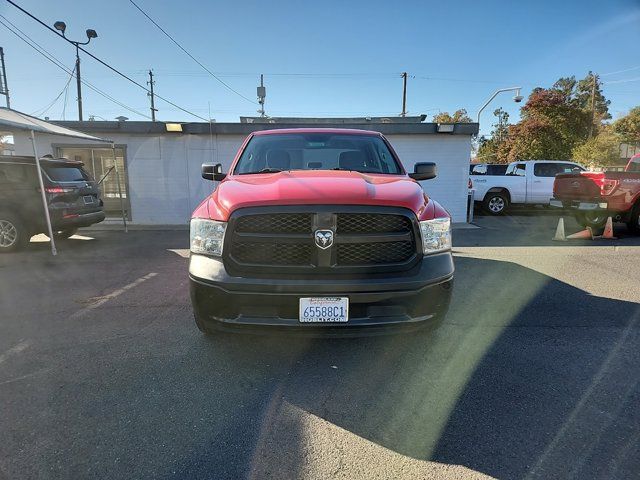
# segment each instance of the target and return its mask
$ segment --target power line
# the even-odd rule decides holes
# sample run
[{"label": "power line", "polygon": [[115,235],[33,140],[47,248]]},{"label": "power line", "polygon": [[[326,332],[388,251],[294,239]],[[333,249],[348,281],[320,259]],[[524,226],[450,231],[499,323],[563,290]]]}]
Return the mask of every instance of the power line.
[{"label": "power line", "polygon": [[612,72],[610,72],[600,75],[602,76],[606,76],[613,75],[621,73],[625,73],[631,71],[632,71],[640,69],[640,65],[636,66],[625,69]]},{"label": "power line", "polygon": [[[0,15],[4,20],[0,20],[0,24],[6,28],[33,49],[56,66],[70,75],[72,74],[72,70],[69,69],[51,54],[16,26],[8,20],[4,16]],[[146,118],[150,118],[150,117],[117,100],[105,92],[101,90],[85,80],[81,80],[83,84],[100,95],[127,110],[137,114]],[[9,26],[10,25],[15,28],[15,30]],[[4,22],[5,20],[9,25]]]},{"label": "power line", "polygon": [[[148,88],[129,77],[82,47],[83,46],[77,46],[81,51],[118,75],[144,90],[145,92],[150,93]],[[35,16],[11,0],[5,0],[9,3],[34,20],[55,34],[69,43],[73,44],[72,42],[57,31]],[[202,120],[207,121],[207,119],[196,114],[155,93],[154,96],[186,113]],[[147,118],[150,118],[145,115],[141,115]]]},{"label": "power line", "polygon": [[45,114],[57,101],[64,93],[66,98],[66,92],[73,77],[74,79],[75,65],[65,85],[59,94],[46,106],[42,108],[36,110],[29,115],[36,116],[41,116]]},{"label": "power line", "polygon": [[181,50],[207,72],[215,79],[230,91],[249,102],[257,105],[257,102],[250,99],[234,89],[222,80],[188,51],[154,20],[139,6],[132,0],[129,0],[132,5],[138,10],[170,40]]},{"label": "power line", "polygon": [[619,80],[616,80],[604,82],[601,82],[606,85],[616,84],[633,82],[638,81],[640,81],[640,77],[636,77],[632,78]]}]

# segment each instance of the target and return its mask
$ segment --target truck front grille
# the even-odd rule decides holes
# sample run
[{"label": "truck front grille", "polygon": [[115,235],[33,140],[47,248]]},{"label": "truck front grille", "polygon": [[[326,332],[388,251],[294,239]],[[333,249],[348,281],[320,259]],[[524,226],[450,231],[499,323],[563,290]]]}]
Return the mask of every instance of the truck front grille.
[{"label": "truck front grille", "polygon": [[312,245],[308,244],[265,243],[251,242],[238,242],[233,245],[233,256],[239,263],[250,265],[269,265],[282,266],[311,265],[312,249]]},{"label": "truck front grille", "polygon": [[[406,209],[389,207],[333,206],[261,207],[241,209],[233,213],[230,219],[225,240],[225,264],[232,273],[268,273],[272,272],[291,273],[350,273],[408,269],[412,267],[421,255],[415,243],[420,234],[414,213]],[[316,230],[330,230],[333,234],[333,244],[325,250],[316,244],[315,235]]]},{"label": "truck front grille", "polygon": [[338,244],[337,248],[337,257],[339,265],[372,265],[403,262],[415,254],[415,245],[410,241],[402,241],[400,242],[366,243]]},{"label": "truck front grille", "polygon": [[248,215],[240,217],[236,224],[235,231],[242,233],[306,233],[311,230],[312,214],[308,213],[293,213],[291,214],[268,214]]}]

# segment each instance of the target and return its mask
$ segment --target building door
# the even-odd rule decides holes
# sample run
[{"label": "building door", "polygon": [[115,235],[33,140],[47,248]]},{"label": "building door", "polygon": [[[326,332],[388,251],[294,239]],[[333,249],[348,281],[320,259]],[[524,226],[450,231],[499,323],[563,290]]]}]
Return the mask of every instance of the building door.
[{"label": "building door", "polygon": [[[69,146],[58,147],[58,156],[82,162],[97,182],[106,176],[100,186],[106,216],[121,217],[121,207],[116,172],[114,168],[114,157],[112,148],[100,148]],[[127,218],[131,220],[130,198],[128,188],[128,174],[126,166],[125,152],[124,148],[115,148],[116,162],[125,211]]]}]

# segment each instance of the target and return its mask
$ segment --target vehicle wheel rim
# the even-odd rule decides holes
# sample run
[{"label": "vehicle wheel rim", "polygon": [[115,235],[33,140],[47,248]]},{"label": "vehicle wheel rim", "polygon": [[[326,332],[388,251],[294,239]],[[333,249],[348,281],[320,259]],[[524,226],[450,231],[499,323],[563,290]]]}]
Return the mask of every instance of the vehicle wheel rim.
[{"label": "vehicle wheel rim", "polygon": [[492,197],[489,203],[489,208],[492,212],[497,213],[501,212],[504,208],[504,200],[500,197]]},{"label": "vehicle wheel rim", "polygon": [[601,214],[593,213],[595,214],[588,214],[587,216],[587,220],[594,224],[598,224],[602,222],[603,218]]},{"label": "vehicle wheel rim", "polygon": [[16,228],[10,221],[6,220],[0,220],[0,247],[5,248],[12,247],[10,246],[14,245],[18,237],[18,233]]}]

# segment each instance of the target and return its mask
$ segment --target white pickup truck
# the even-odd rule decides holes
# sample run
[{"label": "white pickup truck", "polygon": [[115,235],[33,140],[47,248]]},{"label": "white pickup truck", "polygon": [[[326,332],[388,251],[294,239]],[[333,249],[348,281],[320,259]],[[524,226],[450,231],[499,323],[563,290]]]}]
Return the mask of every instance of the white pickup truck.
[{"label": "white pickup truck", "polygon": [[502,215],[511,204],[548,205],[553,195],[553,187],[555,175],[561,173],[567,173],[586,170],[580,165],[570,161],[536,160],[532,161],[518,161],[510,163],[504,175],[471,175],[474,191],[474,201],[481,203],[488,213],[494,215]]}]

